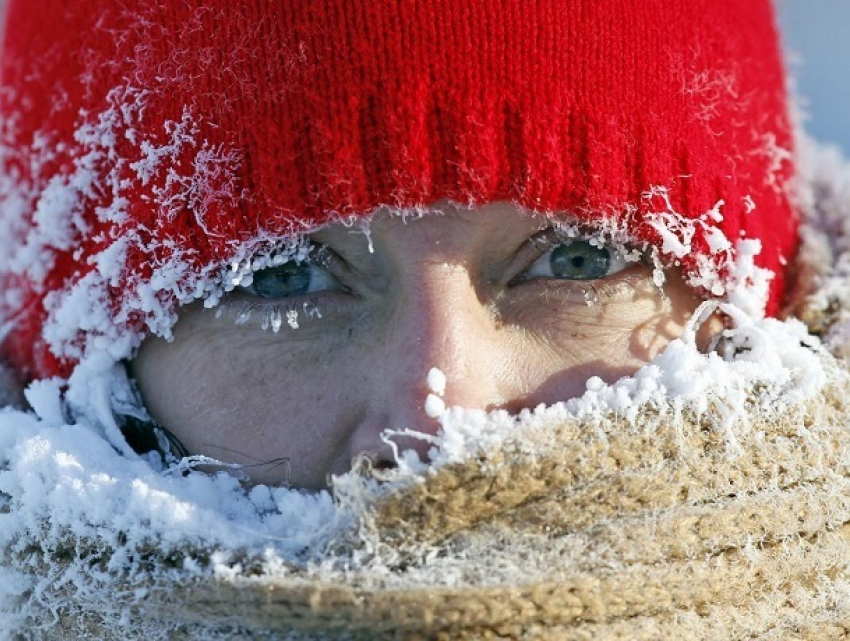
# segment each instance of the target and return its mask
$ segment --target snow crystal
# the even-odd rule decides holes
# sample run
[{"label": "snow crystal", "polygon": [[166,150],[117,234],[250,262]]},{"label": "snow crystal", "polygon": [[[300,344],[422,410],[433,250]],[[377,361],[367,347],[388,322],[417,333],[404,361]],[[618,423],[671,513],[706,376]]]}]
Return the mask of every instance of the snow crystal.
[{"label": "snow crystal", "polygon": [[446,406],[443,397],[445,393],[447,380],[445,374],[438,368],[432,367],[427,374],[426,379],[426,383],[430,393],[427,395],[424,407],[426,414],[431,418],[438,418],[445,412]]},{"label": "snow crystal", "polygon": [[445,412],[446,406],[442,398],[432,393],[427,395],[424,408],[427,415],[432,418],[438,418]]},{"label": "snow crystal", "polygon": [[438,396],[442,397],[445,393],[447,380],[445,374],[438,368],[432,366],[427,375],[426,382],[430,391]]},{"label": "snow crystal", "polygon": [[[199,137],[199,122],[187,108],[178,122],[165,122],[165,143],[145,139],[137,129],[145,108],[146,92],[130,87],[117,87],[107,94],[108,107],[101,114],[87,114],[73,136],[77,145],[67,169],[48,178],[44,184],[30,184],[16,176],[0,177],[3,210],[21,211],[22,216],[3,216],[0,245],[8,259],[0,267],[6,273],[25,277],[30,288],[39,291],[59,252],[71,250],[79,236],[90,233],[91,224],[125,225],[132,194],[151,192],[150,205],[164,223],[188,206],[202,230],[205,225],[204,216],[213,206],[234,204],[238,194],[234,181],[241,158],[229,149],[211,146]],[[212,283],[222,281],[219,264],[197,270],[182,252],[172,249],[169,260],[153,265],[153,273],[143,281],[138,275],[126,274],[125,263],[130,249],[139,249],[149,254],[156,248],[146,245],[138,228],[122,228],[120,234],[84,260],[95,268],[44,298],[48,314],[43,335],[55,356],[79,360],[90,350],[98,350],[126,359],[147,331],[168,338],[176,318],[175,307],[214,293]],[[28,149],[9,141],[15,132],[6,130],[0,148],[4,166],[14,166],[17,158],[36,167],[47,166],[58,154],[48,136],[37,136]],[[3,316],[13,317],[23,298],[12,291],[4,293]],[[119,150],[119,141],[129,141],[135,148],[137,160],[132,161],[133,151]],[[186,158],[192,163],[188,175],[174,168]],[[124,293],[117,305],[108,290],[120,286]],[[148,327],[128,329],[141,315]],[[90,220],[82,216],[90,207],[97,218]],[[27,224],[26,210],[33,211],[31,223]],[[237,247],[234,258],[241,258]]]},{"label": "snow crystal", "polygon": [[299,329],[298,316],[298,312],[294,310],[288,310],[286,313],[286,317],[287,323],[291,329]]},{"label": "snow crystal", "polygon": [[[728,238],[724,232],[706,221],[717,223],[723,220],[722,209],[726,203],[721,199],[708,211],[698,218],[689,218],[676,211],[672,205],[667,188],[655,186],[643,193],[643,198],[650,203],[659,202],[663,207],[646,215],[647,224],[658,233],[662,241],[660,252],[655,248],[651,256],[656,267],[654,276],[656,284],[660,286],[664,281],[662,271],[664,253],[681,260],[688,256],[694,259],[695,266],[686,270],[685,277],[688,284],[718,299],[724,299],[754,315],[763,315],[769,295],[769,284],[774,275],[771,271],[755,265],[754,259],[761,251],[760,240],[743,237],[733,240]],[[708,254],[697,254],[693,249],[694,240],[699,234],[709,248]],[[748,195],[744,202],[750,211],[756,207],[754,201]]]},{"label": "snow crystal", "polygon": [[164,474],[139,456],[119,452],[94,429],[85,423],[69,424],[57,414],[45,411],[45,400],[37,390],[29,395],[39,406],[39,415],[8,411],[0,412],[0,491],[15,498],[14,511],[0,515],[0,558],[13,549],[17,539],[48,526],[57,537],[72,535],[82,540],[116,536],[122,532],[131,538],[128,549],[154,537],[164,544],[189,540],[201,546],[237,547],[246,544],[263,547],[273,542],[279,551],[297,556],[307,546],[320,545],[335,519],[335,508],[328,492],[309,494],[285,488],[259,488],[246,493],[237,479],[225,473],[180,475]]}]

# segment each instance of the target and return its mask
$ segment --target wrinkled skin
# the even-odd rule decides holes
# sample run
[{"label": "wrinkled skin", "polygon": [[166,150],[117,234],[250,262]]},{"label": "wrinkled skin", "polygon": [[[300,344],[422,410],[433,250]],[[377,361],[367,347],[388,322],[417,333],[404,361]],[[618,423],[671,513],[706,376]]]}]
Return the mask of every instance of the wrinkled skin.
[{"label": "wrinkled skin", "polygon": [[[191,452],[245,465],[251,483],[287,483],[309,489],[325,488],[329,475],[348,471],[354,458],[364,453],[380,466],[393,464],[392,448],[380,438],[384,429],[409,428],[432,435],[440,426],[424,409],[429,389],[425,381],[430,368],[437,367],[446,375],[445,405],[516,411],[580,396],[590,375],[611,382],[638,369],[678,336],[699,301],[677,274],[668,272],[663,294],[652,282],[652,269],[641,262],[625,263],[599,279],[577,280],[551,272],[553,250],[564,240],[552,235],[550,222],[521,214],[507,202],[469,210],[440,205],[440,213],[407,220],[379,212],[371,222],[372,253],[366,236],[338,223],[311,235],[313,242],[326,246],[313,266],[305,264],[295,275],[303,285],[310,269],[310,291],[274,298],[275,280],[230,294],[219,314],[198,304],[183,309],[171,343],[152,337],[141,346],[132,368],[152,417],[179,437]],[[285,321],[277,332],[262,327],[273,307],[298,312],[295,329]],[[429,445],[420,439],[395,436],[399,449],[414,448],[425,459]],[[247,308],[253,309],[248,323],[237,324],[237,316]]]}]

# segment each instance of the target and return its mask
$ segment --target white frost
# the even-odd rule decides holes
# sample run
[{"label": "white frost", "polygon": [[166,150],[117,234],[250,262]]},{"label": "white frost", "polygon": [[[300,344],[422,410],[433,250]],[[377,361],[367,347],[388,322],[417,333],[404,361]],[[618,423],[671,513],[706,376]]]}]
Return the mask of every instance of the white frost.
[{"label": "white frost", "polygon": [[445,375],[439,368],[433,367],[428,372],[426,380],[429,390],[434,394],[441,397],[445,394],[447,380]]},{"label": "white frost", "polygon": [[446,409],[445,403],[442,398],[432,393],[427,395],[424,407],[426,414],[431,418],[438,418],[443,415]]}]

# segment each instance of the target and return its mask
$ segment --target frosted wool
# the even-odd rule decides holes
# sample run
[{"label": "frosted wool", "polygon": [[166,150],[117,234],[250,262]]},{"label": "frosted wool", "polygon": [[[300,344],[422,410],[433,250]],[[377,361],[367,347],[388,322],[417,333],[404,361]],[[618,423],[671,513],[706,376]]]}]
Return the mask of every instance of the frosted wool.
[{"label": "frosted wool", "polygon": [[[667,188],[655,185],[641,196],[646,202],[660,205],[655,211],[647,215],[647,223],[662,239],[661,254],[671,256],[679,261],[694,260],[695,267],[685,272],[685,279],[690,286],[708,293],[713,298],[726,301],[754,316],[763,316],[769,299],[771,282],[775,276],[770,270],[756,266],[754,258],[762,252],[761,240],[751,238],[729,239],[721,229],[713,226],[724,219],[723,209],[726,204],[722,199],[697,219],[689,218],[674,209]],[[696,252],[694,244],[697,237],[703,238],[710,251],[706,255]],[[755,206],[751,197],[747,196],[743,199],[748,210]],[[658,273],[654,276],[656,284],[660,285],[664,280],[663,274]],[[661,268],[656,264],[656,272]]]},{"label": "frosted wool", "polygon": [[[219,146],[215,148],[199,137],[196,119],[187,108],[178,122],[164,122],[165,141],[160,144],[145,138],[137,131],[148,97],[145,91],[123,85],[110,91],[106,110],[80,125],[73,136],[77,151],[68,168],[40,188],[23,180],[2,179],[3,206],[23,209],[26,203],[34,203],[33,224],[8,230],[11,248],[8,259],[0,263],[0,276],[8,274],[24,276],[35,290],[40,289],[58,254],[72,249],[99,224],[114,232],[102,235],[108,240],[84,261],[94,269],[69,280],[67,287],[50,293],[43,302],[48,313],[42,335],[56,357],[80,360],[91,352],[108,353],[116,360],[127,357],[147,331],[167,338],[176,319],[174,308],[213,292],[212,282],[220,283],[220,265],[193,266],[189,255],[178,248],[152,245],[143,229],[127,226],[134,195],[143,194],[158,217],[157,224],[168,224],[189,203],[199,229],[205,229],[204,217],[211,207],[237,198],[231,177],[241,163],[238,154]],[[7,163],[19,155],[38,166],[49,164],[54,155],[49,136],[40,136],[30,149],[18,149],[7,142],[0,143],[0,157]],[[148,254],[152,272],[146,279],[127,271],[127,258],[133,250]],[[22,294],[14,290],[5,292],[0,314],[13,317]],[[117,307],[109,292],[118,286],[125,293]],[[176,169],[187,158],[193,172],[185,176]],[[145,327],[131,326],[138,317],[145,318]],[[80,331],[89,336],[84,347],[79,344]],[[134,154],[118,150],[129,143],[134,147]],[[85,219],[82,212],[93,209],[95,219]],[[168,258],[156,258],[161,250]]]}]

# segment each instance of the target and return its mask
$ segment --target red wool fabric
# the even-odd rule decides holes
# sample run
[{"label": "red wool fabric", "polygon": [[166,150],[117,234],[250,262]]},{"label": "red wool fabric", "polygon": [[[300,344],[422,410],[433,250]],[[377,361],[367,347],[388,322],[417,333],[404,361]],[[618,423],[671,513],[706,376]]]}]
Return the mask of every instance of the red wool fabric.
[{"label": "red wool fabric", "polygon": [[[69,175],[86,150],[74,133],[116,104],[143,102],[130,136],[118,137],[113,147],[131,163],[140,157],[132,136],[168,144],[168,126],[190,113],[197,138],[217,150],[231,150],[239,157],[238,170],[220,178],[238,196],[208,201],[200,218],[190,198],[163,213],[163,175],[146,182],[124,168],[130,198],[117,204],[113,192],[96,179],[68,210],[69,239],[40,256],[48,273],[41,282],[22,274],[6,274],[4,283],[22,293],[6,313],[14,324],[3,350],[27,379],[69,374],[75,361],[54,355],[41,332],[56,297],[94,269],[93,257],[116,239],[131,232],[141,239],[128,254],[126,272],[145,275],[176,255],[196,268],[228,261],[236,244],[256,236],[302,233],[341,216],[366,216],[379,205],[414,206],[449,199],[473,205],[508,199],[531,209],[557,211],[590,223],[608,215],[626,220],[636,239],[662,244],[644,216],[665,206],[645,192],[663,186],[675,211],[696,220],[723,199],[721,230],[733,241],[743,236],[763,242],[758,264],[775,272],[767,313],[777,313],[784,288],[784,263],[794,253],[797,223],[787,185],[793,173],[786,90],[772,8],[768,0],[708,0],[671,3],[666,0],[203,0],[119,2],[115,0],[9,0],[0,63],[6,153],[3,170],[29,189],[12,228],[23,239],[51,180]],[[176,176],[193,173],[192,158],[178,154],[169,161]],[[682,267],[694,270],[707,242],[698,236]],[[144,333],[145,315],[123,320],[129,332]],[[116,302],[129,293],[119,282],[108,290]],[[111,206],[122,213],[107,221],[98,213]],[[95,161],[91,170],[100,178],[111,168]],[[92,339],[81,329],[80,344]]]}]

